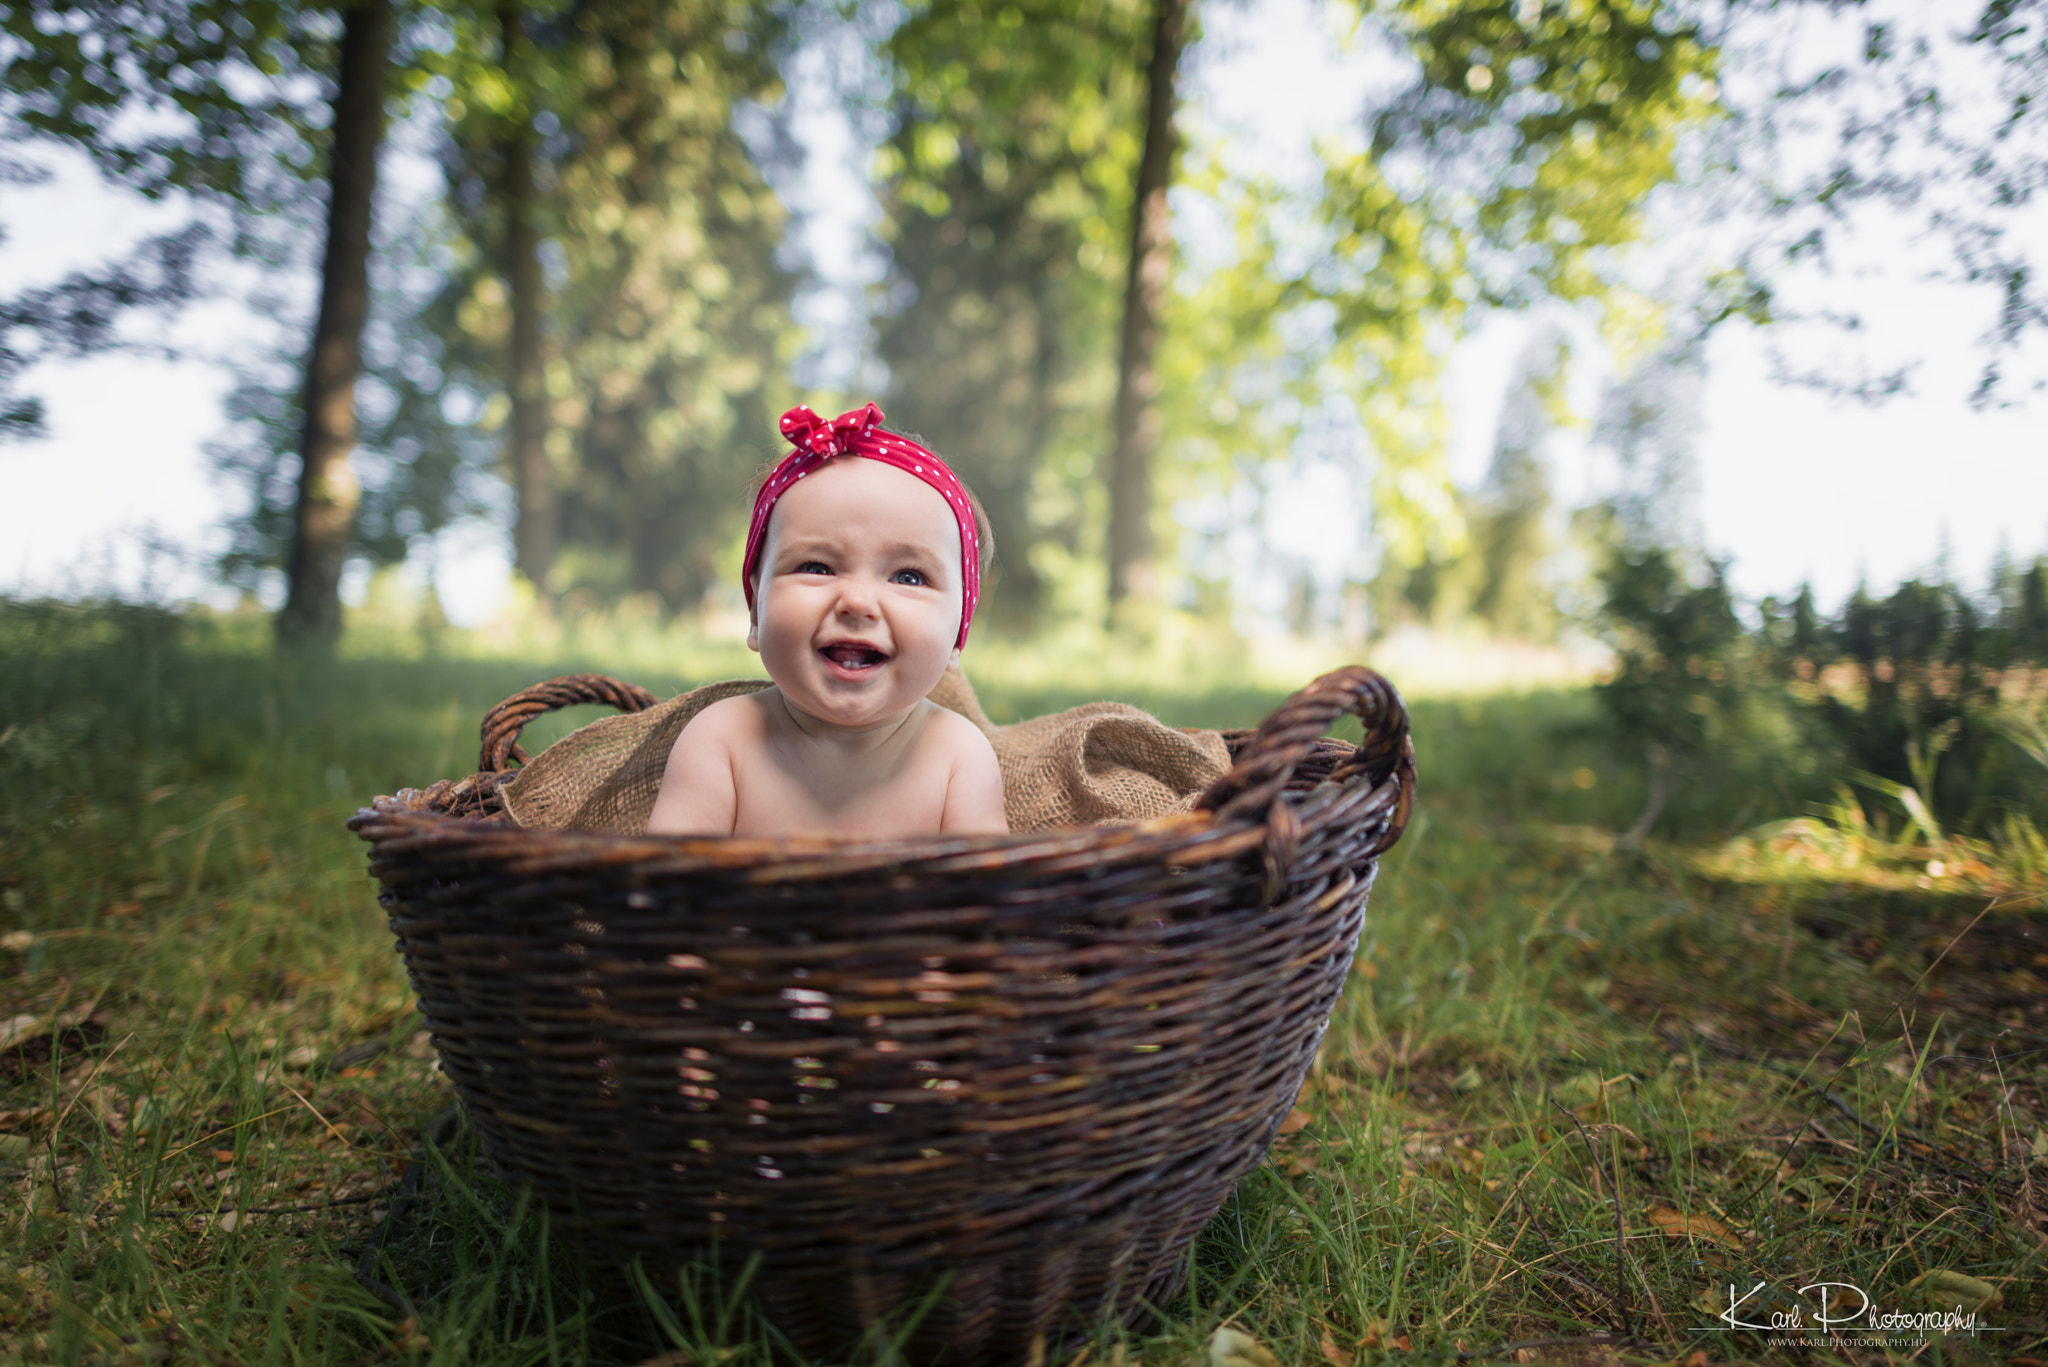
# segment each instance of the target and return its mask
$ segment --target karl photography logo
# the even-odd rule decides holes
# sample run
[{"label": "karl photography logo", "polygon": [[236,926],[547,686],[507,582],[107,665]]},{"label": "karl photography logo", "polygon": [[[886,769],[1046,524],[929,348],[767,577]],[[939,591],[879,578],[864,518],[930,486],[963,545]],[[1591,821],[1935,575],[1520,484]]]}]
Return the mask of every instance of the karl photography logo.
[{"label": "karl photography logo", "polygon": [[1720,1332],[1739,1330],[1765,1334],[1773,1344],[1813,1343],[1816,1338],[1840,1345],[1897,1346],[1920,1343],[1934,1337],[2003,1332],[1980,1322],[1980,1312],[1996,1307],[2001,1297],[1991,1285],[1945,1271],[1916,1278],[1906,1289],[1924,1308],[1890,1309],[1853,1282],[1823,1281],[1800,1287],[1788,1295],[1761,1279],[1744,1292],[1736,1282],[1707,1292],[1704,1302],[1716,1311],[1716,1324],[1697,1327]]}]

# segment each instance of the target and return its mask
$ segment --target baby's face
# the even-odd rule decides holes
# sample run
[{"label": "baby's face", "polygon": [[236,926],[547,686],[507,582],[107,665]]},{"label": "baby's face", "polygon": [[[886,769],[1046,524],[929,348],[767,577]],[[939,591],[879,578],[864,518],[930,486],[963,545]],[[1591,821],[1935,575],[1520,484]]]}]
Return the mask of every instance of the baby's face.
[{"label": "baby's face", "polygon": [[908,472],[865,458],[840,458],[799,480],[774,506],[759,563],[755,622],[748,639],[787,700],[806,714],[834,726],[857,729],[894,723],[915,708],[954,660],[964,592],[958,527],[944,496]]}]

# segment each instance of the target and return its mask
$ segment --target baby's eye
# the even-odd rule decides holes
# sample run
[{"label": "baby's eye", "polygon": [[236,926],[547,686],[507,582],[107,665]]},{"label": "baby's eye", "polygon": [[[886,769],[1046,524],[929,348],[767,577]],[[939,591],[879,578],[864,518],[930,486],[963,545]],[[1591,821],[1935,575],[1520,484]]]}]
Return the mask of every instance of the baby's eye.
[{"label": "baby's eye", "polygon": [[807,574],[828,575],[832,573],[830,567],[822,562],[814,560],[799,563],[794,569],[794,573]]},{"label": "baby's eye", "polygon": [[905,568],[898,571],[892,576],[892,582],[899,584],[914,586],[924,586],[928,581],[924,573],[918,570]]}]

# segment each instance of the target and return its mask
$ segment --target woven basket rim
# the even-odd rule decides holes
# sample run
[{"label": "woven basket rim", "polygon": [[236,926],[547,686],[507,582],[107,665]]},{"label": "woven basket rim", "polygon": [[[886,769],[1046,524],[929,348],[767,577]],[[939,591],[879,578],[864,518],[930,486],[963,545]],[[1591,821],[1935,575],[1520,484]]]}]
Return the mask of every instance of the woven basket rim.
[{"label": "woven basket rim", "polygon": [[380,796],[348,822],[348,828],[375,845],[412,838],[457,837],[467,855],[480,847],[514,848],[524,860],[604,855],[643,874],[680,875],[711,872],[730,877],[797,882],[887,869],[944,875],[1068,857],[1085,857],[1097,867],[1136,861],[1156,861],[1187,845],[1202,844],[1205,862],[1254,850],[1265,841],[1266,822],[1246,816],[1197,810],[1130,822],[1062,827],[1034,832],[878,839],[828,835],[781,837],[652,835],[511,826],[489,817],[455,815],[434,810],[428,792],[408,789],[395,796]]},{"label": "woven basket rim", "polygon": [[[1413,753],[1399,694],[1375,671],[1352,665],[1322,676],[1280,705],[1256,732],[1231,732],[1236,765],[1190,810],[1142,820],[1057,827],[1039,831],[887,838],[824,834],[768,837],[636,834],[517,826],[484,810],[511,775],[499,767],[378,798],[348,821],[348,828],[379,850],[458,862],[489,852],[527,875],[585,860],[646,876],[710,875],[742,882],[801,882],[885,869],[948,876],[995,872],[1012,865],[1038,865],[1040,874],[1070,858],[1095,868],[1172,859],[1177,851],[1199,846],[1198,863],[1231,858],[1265,847],[1294,844],[1303,814],[1311,819],[1392,786],[1390,846],[1404,826],[1413,780]],[[497,764],[516,752],[518,726],[537,713],[597,695],[627,711],[652,705],[651,693],[603,676],[565,676],[514,695],[485,718],[486,764]],[[1393,710],[1396,745],[1380,750],[1377,767],[1362,763],[1364,748],[1322,735],[1328,723],[1369,696]],[[1304,759],[1332,748],[1347,756],[1319,798],[1289,788]]]},{"label": "woven basket rim", "polygon": [[[580,841],[619,844],[659,844],[666,848],[699,845],[735,853],[754,849],[764,854],[897,852],[907,849],[925,851],[937,846],[953,849],[992,849],[1033,844],[1078,833],[1175,834],[1207,829],[1217,823],[1218,812],[1200,808],[1138,820],[1088,823],[1021,832],[881,838],[828,834],[766,837],[726,835],[656,835],[509,825],[494,817],[463,815],[436,810],[431,790],[405,789],[394,795],[378,795],[349,821],[350,829],[377,818],[391,817],[505,833],[516,832],[537,837],[572,837]],[[1222,819],[1247,826],[1261,824],[1240,814]]]}]

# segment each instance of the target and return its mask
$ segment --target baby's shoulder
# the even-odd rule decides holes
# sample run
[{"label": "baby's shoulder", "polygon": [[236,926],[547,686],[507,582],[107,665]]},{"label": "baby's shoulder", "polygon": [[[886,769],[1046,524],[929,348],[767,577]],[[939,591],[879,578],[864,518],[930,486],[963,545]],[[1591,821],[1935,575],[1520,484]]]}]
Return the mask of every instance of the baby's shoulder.
[{"label": "baby's shoulder", "polygon": [[741,743],[760,738],[765,724],[759,692],[726,697],[706,705],[686,722],[677,736],[675,746],[694,746],[717,742]]},{"label": "baby's shoulder", "polygon": [[929,738],[949,756],[994,756],[992,744],[984,732],[965,717],[945,707],[927,700],[926,705],[930,710],[924,727]]}]

